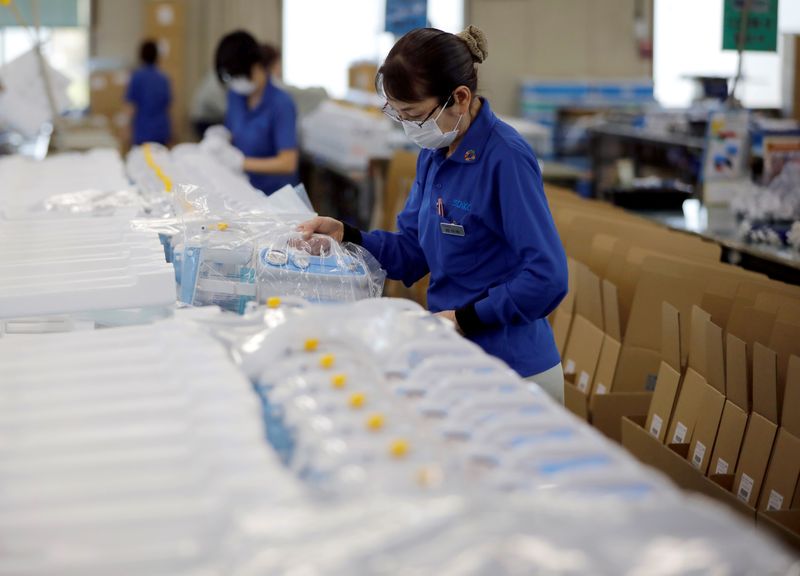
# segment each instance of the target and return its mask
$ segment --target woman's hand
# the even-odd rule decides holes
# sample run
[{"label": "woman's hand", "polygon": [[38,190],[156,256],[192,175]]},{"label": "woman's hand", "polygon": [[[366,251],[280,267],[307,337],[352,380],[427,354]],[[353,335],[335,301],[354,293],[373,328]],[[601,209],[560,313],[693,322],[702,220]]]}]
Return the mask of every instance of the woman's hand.
[{"label": "woman's hand", "polygon": [[315,234],[326,235],[341,243],[344,236],[344,226],[342,222],[328,217],[316,217],[299,225],[296,229],[301,232],[304,240],[308,241]]},{"label": "woman's hand", "polygon": [[437,317],[445,319],[452,322],[455,326],[458,333],[463,334],[461,329],[456,318],[455,310],[448,310],[446,311],[442,311],[435,314]]}]

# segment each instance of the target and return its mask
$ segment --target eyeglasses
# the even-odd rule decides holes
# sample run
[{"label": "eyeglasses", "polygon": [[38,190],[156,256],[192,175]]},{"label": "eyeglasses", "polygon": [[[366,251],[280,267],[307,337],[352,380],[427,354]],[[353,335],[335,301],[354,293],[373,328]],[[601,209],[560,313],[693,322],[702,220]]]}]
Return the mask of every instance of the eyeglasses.
[{"label": "eyeglasses", "polygon": [[404,121],[412,122],[413,123],[420,127],[431,118],[438,108],[442,107],[442,108],[446,107],[452,95],[452,93],[447,99],[444,104],[437,104],[425,118],[425,119],[421,121],[403,119],[400,113],[390,106],[387,101],[382,108],[382,112],[393,121],[400,123]]}]

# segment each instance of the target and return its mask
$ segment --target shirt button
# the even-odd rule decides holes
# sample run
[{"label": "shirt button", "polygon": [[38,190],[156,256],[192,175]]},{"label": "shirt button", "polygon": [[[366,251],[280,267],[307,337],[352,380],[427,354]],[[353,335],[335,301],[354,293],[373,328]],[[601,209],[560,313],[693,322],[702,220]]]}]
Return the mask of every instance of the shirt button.
[{"label": "shirt button", "polygon": [[438,189],[441,189],[442,188],[442,184],[438,183],[434,186]]}]

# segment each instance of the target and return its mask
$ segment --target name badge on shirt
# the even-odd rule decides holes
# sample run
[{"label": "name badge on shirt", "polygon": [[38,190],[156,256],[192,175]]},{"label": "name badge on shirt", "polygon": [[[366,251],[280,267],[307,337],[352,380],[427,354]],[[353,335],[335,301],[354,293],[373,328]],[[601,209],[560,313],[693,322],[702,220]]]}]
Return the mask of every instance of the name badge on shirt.
[{"label": "name badge on shirt", "polygon": [[441,233],[449,235],[463,237],[465,236],[465,232],[464,227],[458,224],[454,223],[449,223],[444,222],[440,223]]}]

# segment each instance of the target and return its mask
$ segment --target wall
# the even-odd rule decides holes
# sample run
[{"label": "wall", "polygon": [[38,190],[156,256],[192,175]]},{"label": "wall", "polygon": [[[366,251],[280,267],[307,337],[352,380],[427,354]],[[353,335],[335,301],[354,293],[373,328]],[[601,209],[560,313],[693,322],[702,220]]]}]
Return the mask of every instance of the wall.
[{"label": "wall", "polygon": [[647,22],[651,20],[652,0],[469,0],[466,23],[476,25],[487,33],[489,44],[489,57],[480,70],[481,92],[490,99],[495,110],[504,114],[518,114],[518,92],[521,79],[527,77],[560,78],[622,78],[651,76],[651,61],[639,58],[634,31],[634,14],[637,3],[642,2]]}]

